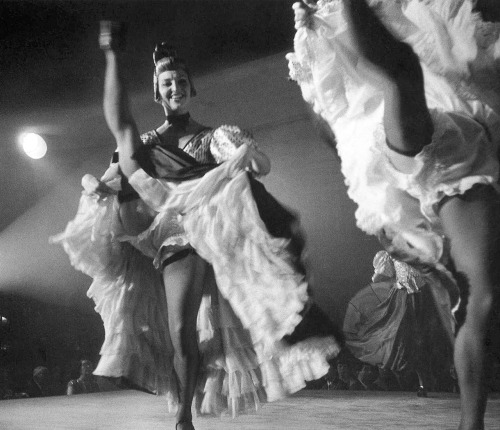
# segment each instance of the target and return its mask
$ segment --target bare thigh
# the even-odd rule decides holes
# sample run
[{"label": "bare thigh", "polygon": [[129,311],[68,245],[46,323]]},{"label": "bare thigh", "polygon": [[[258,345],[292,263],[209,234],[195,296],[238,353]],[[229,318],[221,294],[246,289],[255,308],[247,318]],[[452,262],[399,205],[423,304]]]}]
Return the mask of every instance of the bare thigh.
[{"label": "bare thigh", "polygon": [[163,273],[167,302],[168,318],[172,340],[176,349],[185,347],[184,342],[180,343],[182,338],[186,341],[191,341],[184,336],[188,334],[190,339],[195,334],[197,317],[204,289],[204,280],[207,267],[207,263],[198,255],[193,253],[181,259],[170,264],[164,268]]},{"label": "bare thigh", "polygon": [[450,250],[454,266],[461,285],[467,313],[471,323],[483,325],[486,317],[489,313],[494,299],[498,294],[500,286],[500,222],[500,198],[497,192],[491,186],[475,186],[464,195],[451,198],[442,205],[439,215],[442,221],[445,233],[450,241]]}]

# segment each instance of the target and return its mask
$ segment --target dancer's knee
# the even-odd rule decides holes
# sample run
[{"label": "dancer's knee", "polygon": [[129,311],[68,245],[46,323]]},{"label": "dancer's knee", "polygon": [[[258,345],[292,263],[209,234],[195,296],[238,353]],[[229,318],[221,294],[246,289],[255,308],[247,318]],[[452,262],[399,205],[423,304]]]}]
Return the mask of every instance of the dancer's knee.
[{"label": "dancer's knee", "polygon": [[175,323],[170,325],[170,335],[175,352],[184,357],[188,358],[196,355],[197,357],[198,351],[197,340],[196,323],[178,321]]},{"label": "dancer's knee", "polygon": [[492,313],[493,307],[494,297],[492,293],[486,293],[478,297],[476,296],[470,296],[468,302],[467,307],[467,311],[465,323],[471,327],[475,327],[482,331],[486,330]]}]

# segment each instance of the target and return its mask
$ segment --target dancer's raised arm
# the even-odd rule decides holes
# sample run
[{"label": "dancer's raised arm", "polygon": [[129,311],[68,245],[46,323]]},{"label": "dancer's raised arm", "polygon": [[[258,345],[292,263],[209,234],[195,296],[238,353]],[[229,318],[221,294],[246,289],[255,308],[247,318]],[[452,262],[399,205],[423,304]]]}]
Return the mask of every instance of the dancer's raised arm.
[{"label": "dancer's raised arm", "polygon": [[132,116],[127,93],[121,68],[122,57],[124,46],[124,26],[118,23],[109,21],[102,21],[99,42],[101,48],[104,52],[106,61],[105,79],[104,86],[104,102],[103,100],[104,113],[107,124],[117,143],[119,154],[119,162],[121,170],[126,176],[130,176],[133,172],[139,168],[138,164],[132,157],[135,151],[141,144],[140,136],[135,122]]}]

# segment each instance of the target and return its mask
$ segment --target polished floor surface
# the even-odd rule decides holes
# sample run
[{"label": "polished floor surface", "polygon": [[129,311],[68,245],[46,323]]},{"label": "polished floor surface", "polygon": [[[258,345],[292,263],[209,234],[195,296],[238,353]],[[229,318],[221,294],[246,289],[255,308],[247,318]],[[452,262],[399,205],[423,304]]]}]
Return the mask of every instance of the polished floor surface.
[{"label": "polished floor surface", "polygon": [[[381,392],[313,391],[306,390],[284,400],[264,405],[258,413],[234,418],[195,418],[196,430],[342,430],[367,429],[402,430],[423,429],[444,430],[457,428],[459,408],[459,400],[456,395],[431,393],[428,398],[418,398],[414,393]],[[58,429],[79,430],[155,430],[159,429],[174,430],[175,418],[168,415],[162,398],[140,392],[126,391],[35,399],[8,400],[0,402],[0,430],[54,430]],[[490,398],[486,418],[486,429],[500,429],[500,395]]]}]

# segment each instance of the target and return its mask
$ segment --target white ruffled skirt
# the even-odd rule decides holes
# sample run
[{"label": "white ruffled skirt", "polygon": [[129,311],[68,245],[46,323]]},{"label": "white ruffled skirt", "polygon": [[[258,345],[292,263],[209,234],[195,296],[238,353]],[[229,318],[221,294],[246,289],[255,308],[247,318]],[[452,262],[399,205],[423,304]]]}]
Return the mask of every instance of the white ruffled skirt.
[{"label": "white ruffled skirt", "polygon": [[154,393],[166,395],[173,410],[179,397],[173,364],[173,349],[169,336],[166,301],[161,273],[155,266],[160,266],[166,248],[171,254],[189,244],[214,269],[207,271],[204,295],[198,316],[198,337],[203,363],[198,393],[203,400],[196,402],[200,413],[219,414],[226,411],[234,415],[247,409],[257,409],[261,401],[273,401],[305,387],[305,381],[318,379],[328,371],[328,360],[336,356],[341,348],[333,335],[313,336],[291,345],[282,339],[291,334],[302,319],[302,312],[309,304],[308,285],[304,274],[297,271],[292,258],[286,248],[289,239],[271,237],[260,217],[245,172],[229,179],[224,163],[199,179],[176,183],[153,179],[140,169],[132,176],[130,182],[147,206],[155,210],[157,215],[150,227],[138,236],[127,235],[119,221],[119,205],[116,195],[111,194],[105,197],[87,193],[82,196],[78,213],[63,233],[52,240],[63,245],[73,265],[93,278],[88,294],[95,302],[105,326],[105,340],[101,350],[101,359],[95,371],[99,375],[117,377],[122,376]]}]

